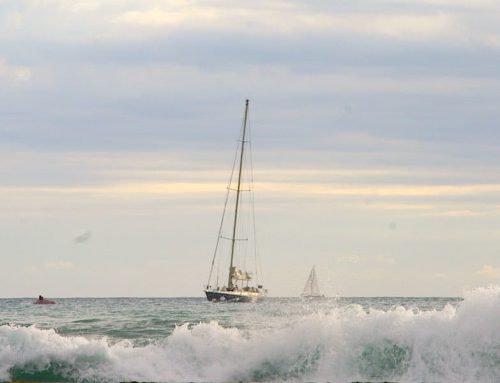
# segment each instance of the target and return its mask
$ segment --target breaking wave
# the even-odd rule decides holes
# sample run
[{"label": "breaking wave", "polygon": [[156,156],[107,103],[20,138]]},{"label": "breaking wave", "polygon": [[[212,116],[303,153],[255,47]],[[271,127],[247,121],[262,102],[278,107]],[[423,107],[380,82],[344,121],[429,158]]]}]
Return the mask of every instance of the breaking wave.
[{"label": "breaking wave", "polygon": [[371,309],[365,310],[359,305],[337,307],[325,313],[310,314],[267,330],[241,330],[223,327],[216,322],[179,325],[169,337],[140,347],[134,346],[131,341],[114,342],[104,337],[62,336],[52,329],[11,325],[0,326],[0,381],[14,381],[21,380],[63,382],[67,381],[90,382],[146,381],[153,382],[305,381],[338,382],[367,381],[430,382],[500,382],[500,286],[471,290],[458,305],[448,305],[441,310],[428,311],[399,307],[386,311]]}]

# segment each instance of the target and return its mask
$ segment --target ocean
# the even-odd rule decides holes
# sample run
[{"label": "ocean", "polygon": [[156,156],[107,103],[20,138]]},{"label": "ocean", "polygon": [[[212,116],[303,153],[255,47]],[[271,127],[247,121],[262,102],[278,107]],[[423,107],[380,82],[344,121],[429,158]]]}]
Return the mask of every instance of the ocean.
[{"label": "ocean", "polygon": [[202,298],[75,298],[56,299],[56,305],[33,305],[34,299],[0,299],[0,381],[75,382],[380,382],[500,382],[500,287],[477,288],[466,293],[463,298],[330,298],[308,301],[297,298],[270,298],[257,304],[211,303]]}]

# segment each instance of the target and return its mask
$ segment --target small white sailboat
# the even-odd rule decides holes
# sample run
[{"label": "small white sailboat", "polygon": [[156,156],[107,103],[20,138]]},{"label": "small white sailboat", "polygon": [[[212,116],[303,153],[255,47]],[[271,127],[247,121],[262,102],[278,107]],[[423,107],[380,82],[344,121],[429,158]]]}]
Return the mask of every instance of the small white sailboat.
[{"label": "small white sailboat", "polygon": [[301,297],[306,298],[323,298],[326,296],[323,294],[321,294],[317,277],[315,270],[315,269],[314,265],[306,281]]},{"label": "small white sailboat", "polygon": [[[253,186],[252,163],[250,152],[246,147],[250,148],[248,119],[249,101],[246,100],[241,136],[227,189],[226,200],[220,225],[219,232],[211,265],[208,281],[204,291],[209,301],[220,302],[226,301],[235,302],[254,302],[264,299],[267,295],[267,290],[258,282],[257,263],[257,253],[255,237],[255,226],[253,202]],[[219,274],[224,275],[224,269],[228,270],[227,285],[219,286]],[[222,268],[221,273],[218,266],[221,261],[229,264],[228,269]],[[254,260],[253,271],[251,262],[247,260],[253,255]]]}]

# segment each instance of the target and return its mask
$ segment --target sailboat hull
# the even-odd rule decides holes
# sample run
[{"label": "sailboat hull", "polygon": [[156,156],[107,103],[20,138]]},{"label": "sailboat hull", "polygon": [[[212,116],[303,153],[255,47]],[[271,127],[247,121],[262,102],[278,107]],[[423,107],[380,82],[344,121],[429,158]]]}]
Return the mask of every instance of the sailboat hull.
[{"label": "sailboat hull", "polygon": [[250,291],[241,291],[243,290],[235,291],[226,291],[206,289],[205,292],[208,301],[215,302],[232,302],[251,303],[261,301],[268,295],[262,290],[256,292]]}]

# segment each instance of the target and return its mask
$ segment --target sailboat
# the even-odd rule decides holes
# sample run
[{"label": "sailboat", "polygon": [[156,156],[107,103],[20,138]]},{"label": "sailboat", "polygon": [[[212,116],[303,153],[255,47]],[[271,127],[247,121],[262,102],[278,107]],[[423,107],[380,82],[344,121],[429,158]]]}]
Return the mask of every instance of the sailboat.
[{"label": "sailboat", "polygon": [[306,298],[322,298],[326,297],[324,295],[320,293],[319,285],[314,265],[306,281],[301,297]]},{"label": "sailboat", "polygon": [[[226,198],[208,280],[204,291],[208,300],[215,302],[257,302],[267,297],[267,290],[258,282],[257,263],[257,253],[255,237],[255,217],[253,205],[253,181],[248,118],[250,101],[246,100],[241,135],[227,188]],[[227,272],[227,284],[219,283],[219,276],[224,280]],[[253,255],[254,261],[253,272],[251,263],[248,259]],[[227,267],[220,266],[223,261]]]}]

